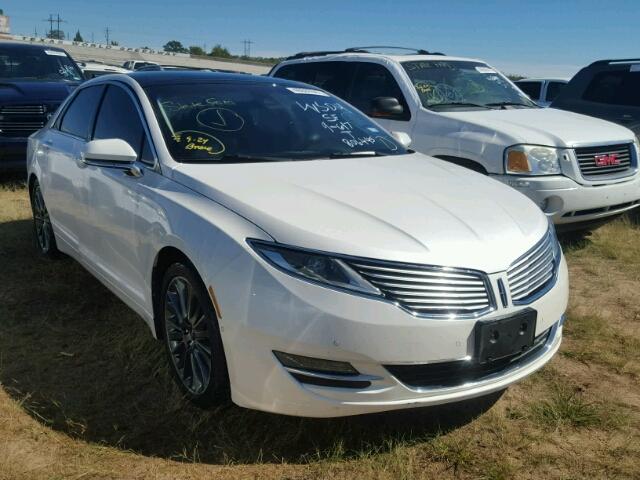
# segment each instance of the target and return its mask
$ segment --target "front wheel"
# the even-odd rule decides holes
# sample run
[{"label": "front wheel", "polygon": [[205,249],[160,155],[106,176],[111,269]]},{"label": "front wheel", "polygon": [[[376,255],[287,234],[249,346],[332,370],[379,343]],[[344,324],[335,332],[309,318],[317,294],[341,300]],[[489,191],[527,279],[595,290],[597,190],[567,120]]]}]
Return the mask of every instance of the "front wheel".
[{"label": "front wheel", "polygon": [[36,180],[31,190],[30,198],[34,224],[35,243],[40,253],[44,256],[50,258],[58,257],[60,253],[57,246],[50,218],[44,199],[41,188],[37,180]]},{"label": "front wheel", "polygon": [[229,402],[229,383],[225,357],[216,314],[202,281],[192,267],[181,263],[174,263],[166,271],[162,285],[162,305],[161,312],[163,323],[165,345],[175,380],[187,398],[197,405],[204,408]]}]

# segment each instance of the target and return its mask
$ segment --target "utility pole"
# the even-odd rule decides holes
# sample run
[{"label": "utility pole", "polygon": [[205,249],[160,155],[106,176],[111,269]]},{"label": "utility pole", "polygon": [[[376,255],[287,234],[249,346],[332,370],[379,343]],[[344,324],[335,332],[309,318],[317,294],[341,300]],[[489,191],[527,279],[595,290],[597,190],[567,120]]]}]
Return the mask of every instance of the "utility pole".
[{"label": "utility pole", "polygon": [[94,43],[94,32],[91,32],[91,43]]},{"label": "utility pole", "polygon": [[52,34],[53,30],[53,23],[55,19],[54,20],[53,14],[50,14],[48,19],[44,19],[43,22],[48,22],[50,25],[50,29],[49,31],[50,35]]},{"label": "utility pole", "polygon": [[106,27],[105,29],[105,33],[106,41],[107,45],[110,45],[109,38],[110,31],[109,27]]},{"label": "utility pole", "polygon": [[255,43],[252,40],[246,39],[244,41],[243,39],[244,52],[244,56],[246,57],[250,57],[250,55],[251,45]]},{"label": "utility pole", "polygon": [[50,14],[48,19],[44,19],[43,21],[49,23],[50,27],[49,34],[50,37],[53,37],[53,30],[54,32],[53,26],[54,22],[55,22],[57,26],[56,33],[56,39],[60,40],[60,24],[63,23],[67,23],[65,20],[61,19],[59,14],[57,14],[54,18],[54,14]]}]

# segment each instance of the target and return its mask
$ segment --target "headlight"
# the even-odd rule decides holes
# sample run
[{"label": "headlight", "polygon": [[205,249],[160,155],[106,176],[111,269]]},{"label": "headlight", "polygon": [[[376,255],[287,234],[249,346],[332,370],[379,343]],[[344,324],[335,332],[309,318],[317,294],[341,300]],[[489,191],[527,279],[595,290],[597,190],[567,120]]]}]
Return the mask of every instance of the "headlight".
[{"label": "headlight", "polygon": [[263,241],[249,240],[249,243],[258,254],[273,266],[284,272],[311,282],[370,295],[381,295],[380,291],[361,277],[342,260],[325,254],[306,250],[283,246]]},{"label": "headlight", "polygon": [[560,160],[560,151],[554,148],[548,147],[529,145],[517,145],[505,149],[505,170],[508,174],[531,175],[546,175],[561,174]]}]

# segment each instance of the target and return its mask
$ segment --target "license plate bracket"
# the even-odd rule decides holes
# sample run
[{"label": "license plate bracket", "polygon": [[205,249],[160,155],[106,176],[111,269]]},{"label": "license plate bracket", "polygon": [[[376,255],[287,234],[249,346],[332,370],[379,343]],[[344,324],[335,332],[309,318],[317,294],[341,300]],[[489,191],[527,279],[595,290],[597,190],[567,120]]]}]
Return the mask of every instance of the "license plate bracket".
[{"label": "license plate bracket", "polygon": [[532,309],[527,309],[514,315],[490,321],[477,323],[475,329],[475,353],[476,361],[481,364],[491,363],[509,357],[524,353],[533,346],[535,335],[537,312]]}]

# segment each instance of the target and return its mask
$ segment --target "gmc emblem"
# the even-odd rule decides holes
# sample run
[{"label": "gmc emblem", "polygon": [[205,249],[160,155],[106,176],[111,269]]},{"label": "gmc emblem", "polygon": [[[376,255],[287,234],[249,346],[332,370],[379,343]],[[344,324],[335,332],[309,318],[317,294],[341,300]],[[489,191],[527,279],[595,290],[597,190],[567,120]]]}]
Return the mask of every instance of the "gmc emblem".
[{"label": "gmc emblem", "polygon": [[617,154],[605,154],[601,155],[595,155],[595,162],[596,166],[601,167],[611,166],[620,164],[620,160],[618,159]]}]

